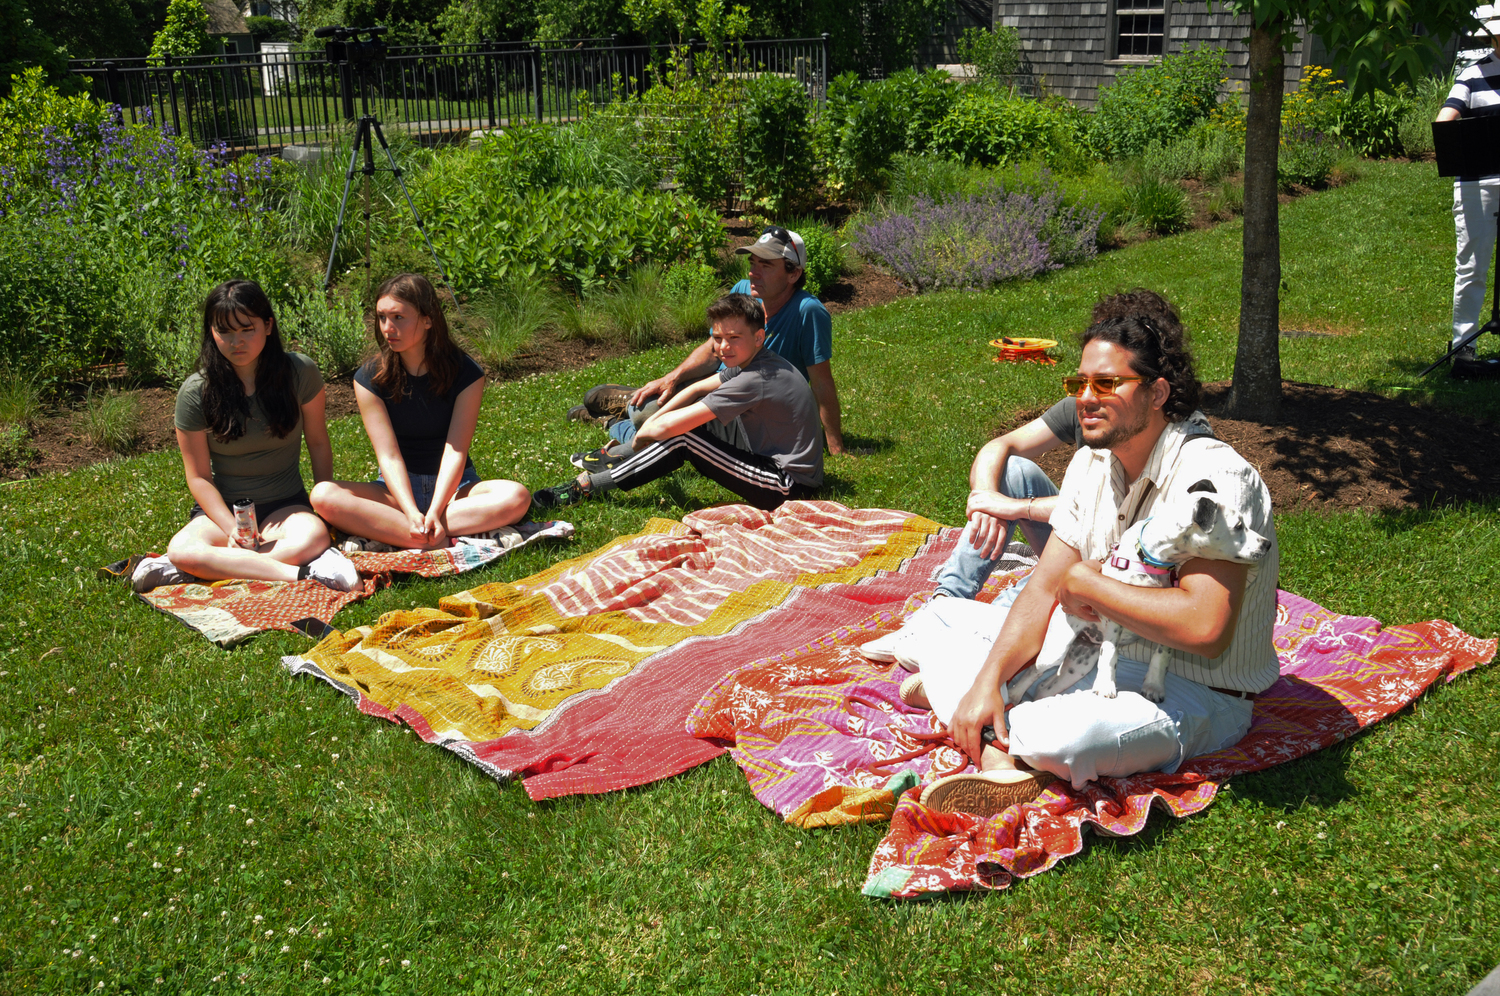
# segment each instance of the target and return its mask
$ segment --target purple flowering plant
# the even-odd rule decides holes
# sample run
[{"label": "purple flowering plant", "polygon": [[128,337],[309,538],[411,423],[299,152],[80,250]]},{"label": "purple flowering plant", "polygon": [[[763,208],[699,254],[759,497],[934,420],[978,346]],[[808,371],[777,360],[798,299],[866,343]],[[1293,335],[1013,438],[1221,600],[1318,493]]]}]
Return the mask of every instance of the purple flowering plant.
[{"label": "purple flowering plant", "polygon": [[1045,172],[1032,184],[996,180],[993,185],[970,194],[939,198],[917,194],[903,210],[888,212],[854,228],[854,241],[859,252],[920,292],[944,289],[980,290],[1094,258],[1101,211],[1065,203],[1057,186]]}]

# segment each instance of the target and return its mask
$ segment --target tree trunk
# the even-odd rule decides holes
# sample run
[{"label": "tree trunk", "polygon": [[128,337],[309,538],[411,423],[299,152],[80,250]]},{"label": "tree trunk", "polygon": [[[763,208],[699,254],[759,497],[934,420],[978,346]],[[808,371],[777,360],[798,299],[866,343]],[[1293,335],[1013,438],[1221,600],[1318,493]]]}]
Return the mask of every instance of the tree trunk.
[{"label": "tree trunk", "polygon": [[1283,20],[1278,17],[1251,31],[1249,51],[1250,90],[1246,132],[1242,284],[1239,336],[1227,414],[1237,419],[1267,422],[1278,419],[1281,401],[1281,376],[1279,356],[1279,314],[1280,262],[1277,170],[1284,72]]}]

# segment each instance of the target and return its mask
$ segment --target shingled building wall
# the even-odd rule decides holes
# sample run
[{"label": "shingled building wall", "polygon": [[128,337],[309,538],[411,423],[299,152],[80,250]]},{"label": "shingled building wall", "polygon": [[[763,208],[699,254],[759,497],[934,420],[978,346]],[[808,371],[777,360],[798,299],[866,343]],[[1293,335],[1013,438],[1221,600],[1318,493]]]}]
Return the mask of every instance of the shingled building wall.
[{"label": "shingled building wall", "polygon": [[[1109,50],[1117,0],[1096,0],[1064,2],[1021,2],[994,0],[995,26],[1016,27],[1031,67],[1046,90],[1082,106],[1094,105],[1099,88],[1108,84],[1120,71],[1156,61],[1148,58],[1115,59]],[[1166,52],[1173,53],[1209,45],[1224,50],[1229,64],[1230,87],[1243,90],[1247,80],[1249,18],[1231,14],[1219,2],[1209,6],[1196,0],[1175,3],[1165,0]],[[1286,58],[1287,92],[1295,88],[1304,66],[1314,61],[1316,41],[1304,35]]]}]

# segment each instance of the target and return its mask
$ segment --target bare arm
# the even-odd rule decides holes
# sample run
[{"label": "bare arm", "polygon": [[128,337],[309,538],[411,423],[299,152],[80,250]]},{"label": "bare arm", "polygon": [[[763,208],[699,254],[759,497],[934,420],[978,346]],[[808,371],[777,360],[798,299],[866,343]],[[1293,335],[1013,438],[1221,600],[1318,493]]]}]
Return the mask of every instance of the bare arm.
[{"label": "bare arm", "polygon": [[816,401],[829,452],[833,454],[845,453],[841,428],[841,405],[836,386],[831,370],[830,361],[825,361],[808,367],[808,379]]},{"label": "bare arm", "polygon": [[207,430],[191,432],[175,429],[183,461],[187,485],[195,501],[213,523],[228,537],[234,536],[235,521],[233,514],[213,483]]},{"label": "bare arm", "polygon": [[639,408],[652,398],[659,396],[664,403],[678,390],[679,386],[700,380],[718,367],[719,362],[714,355],[711,340],[704,340],[686,359],[667,375],[650,382],[636,391],[629,402]]},{"label": "bare arm", "polygon": [[655,415],[660,415],[686,407],[700,400],[723,384],[717,370],[677,392],[665,403],[658,409]]},{"label": "bare arm", "polygon": [[1250,565],[1198,559],[1187,562],[1180,571],[1179,588],[1143,588],[1101,575],[1099,563],[1085,560],[1071,566],[1064,576],[1057,597],[1067,612],[1093,621],[1103,616],[1148,640],[1190,653],[1212,658],[1224,653],[1233,638],[1245,592]]},{"label": "bare arm", "polygon": [[376,455],[381,475],[389,492],[406,518],[412,537],[425,537],[425,518],[417,508],[404,462],[400,452],[385,404],[381,399],[356,381],[354,388],[363,423]]},{"label": "bare arm", "polygon": [[978,760],[982,749],[981,732],[984,725],[992,726],[1002,746],[1008,746],[1001,686],[1035,659],[1040,650],[1062,581],[1072,567],[1082,561],[1079,552],[1063,542],[1054,534],[1048,542],[1030,579],[1010,610],[986,660],[972,687],[964,696],[954,713],[951,727],[955,743],[972,759]]},{"label": "bare arm", "polygon": [[639,430],[635,438],[637,442],[648,444],[683,434],[714,419],[715,415],[706,405],[699,401],[685,407],[670,411],[659,411],[649,418]]},{"label": "bare arm", "polygon": [[462,477],[476,428],[486,382],[482,376],[460,392],[455,401],[434,490],[434,497],[424,518],[427,534],[436,538],[444,528],[444,515]]},{"label": "bare arm", "polygon": [[321,388],[315,397],[302,405],[303,431],[315,484],[332,479],[332,455],[325,414],[326,392]]},{"label": "bare arm", "polygon": [[1446,107],[1441,108],[1434,121],[1443,122],[1455,120],[1461,116],[1459,111],[1456,108]]},{"label": "bare arm", "polygon": [[1038,522],[1049,521],[1057,500],[1055,496],[1033,499],[1010,498],[999,492],[1009,458],[1013,456],[1034,460],[1063,443],[1039,417],[986,444],[977,454],[970,471],[971,492],[966,511],[971,527],[970,543],[986,558],[999,554],[1009,523],[1025,519]]}]

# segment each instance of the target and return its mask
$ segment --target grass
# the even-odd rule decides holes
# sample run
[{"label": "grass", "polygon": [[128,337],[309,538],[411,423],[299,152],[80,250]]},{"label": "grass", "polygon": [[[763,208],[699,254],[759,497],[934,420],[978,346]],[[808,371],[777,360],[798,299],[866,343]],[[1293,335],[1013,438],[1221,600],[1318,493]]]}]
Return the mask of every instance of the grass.
[{"label": "grass", "polygon": [[[1158,815],[1137,839],[1090,839],[1083,853],[1002,893],[912,905],[870,901],[857,893],[883,826],[794,831],[754,801],[729,757],[641,790],[538,804],[397,727],[361,715],[323,684],[287,678],[276,661],[309,641],[271,633],[226,653],[93,576],[92,567],[135,550],[162,548],[190,505],[176,453],[154,453],[1,488],[0,689],[0,847],[10,863],[0,896],[0,993],[164,992],[541,994],[626,992],[1463,993],[1500,960],[1500,797],[1493,768],[1500,749],[1500,669],[1491,666],[1435,690],[1388,723],[1305,760],[1231,781],[1204,815],[1180,821]],[[1093,299],[1118,287],[1154,286],[1182,305],[1209,380],[1229,375],[1238,302],[1237,223],[1111,252],[1094,264],[990,294],[938,294],[837,317],[835,361],[849,438],[880,443],[875,456],[830,458],[828,496],[851,504],[897,506],[956,523],[971,454],[1014,409],[1051,401]],[[1289,378],[1389,392],[1495,418],[1493,386],[1417,382],[1414,371],[1445,343],[1453,242],[1446,187],[1427,165],[1371,165],[1360,184],[1299,199],[1282,210],[1286,325],[1340,331],[1338,338],[1285,341],[1282,356]],[[1487,637],[1500,617],[1500,503],[1384,514],[1298,512],[1279,516],[1284,586],[1335,609],[1400,622],[1439,616]],[[572,476],[565,455],[597,441],[598,431],[561,417],[593,382],[642,383],[685,354],[681,345],[489,388],[474,455],[481,473],[545,486]],[[685,474],[569,513],[580,531],[570,546],[524,549],[470,580],[400,584],[344,611],[340,626],[359,626],[398,606],[428,605],[466,584],[519,578],[661,515],[674,517],[726,495],[699,478]],[[1020,331],[1064,340],[1060,368],[991,365],[986,340]],[[332,423],[336,475],[370,477],[375,463],[356,418]]]},{"label": "grass", "polygon": [[136,395],[111,390],[96,393],[90,389],[81,418],[85,433],[95,446],[117,453],[126,453],[133,446],[138,435],[139,402]]}]

